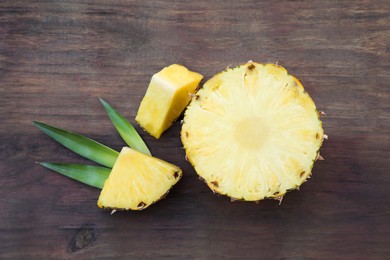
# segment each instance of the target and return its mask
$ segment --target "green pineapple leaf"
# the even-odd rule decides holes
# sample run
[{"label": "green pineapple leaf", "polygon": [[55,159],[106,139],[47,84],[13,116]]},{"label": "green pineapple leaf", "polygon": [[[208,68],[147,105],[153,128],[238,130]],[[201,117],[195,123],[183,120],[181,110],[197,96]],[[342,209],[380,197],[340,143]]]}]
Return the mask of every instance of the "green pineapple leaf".
[{"label": "green pineapple leaf", "polygon": [[150,151],[144,142],[141,137],[132,125],[118,112],[107,102],[103,98],[99,98],[109,117],[114,126],[122,138],[131,148],[147,155],[151,155]]},{"label": "green pineapple leaf", "polygon": [[34,121],[34,125],[45,133],[52,138],[64,146],[76,153],[88,159],[107,167],[112,168],[119,154],[118,152],[110,148],[91,139],[75,133],[65,130],[48,125],[43,123]]},{"label": "green pineapple leaf", "polygon": [[63,175],[75,180],[83,183],[97,188],[102,189],[105,181],[108,177],[111,171],[111,169],[104,167],[99,166],[78,164],[58,163],[43,162],[39,162],[39,164],[45,167]]}]

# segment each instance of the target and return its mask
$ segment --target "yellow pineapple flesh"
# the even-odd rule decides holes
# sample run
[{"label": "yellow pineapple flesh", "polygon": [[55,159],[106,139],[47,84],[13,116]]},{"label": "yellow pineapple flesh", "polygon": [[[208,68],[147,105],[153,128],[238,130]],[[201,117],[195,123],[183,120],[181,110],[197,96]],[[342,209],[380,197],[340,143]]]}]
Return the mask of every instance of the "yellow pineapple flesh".
[{"label": "yellow pineapple flesh", "polygon": [[216,75],[208,81],[204,85],[194,96],[184,115],[184,122],[182,126],[181,137],[186,152],[186,156],[193,166],[198,174],[207,184],[214,191],[228,196],[235,200],[257,201],[266,198],[280,199],[287,191],[298,188],[311,174],[313,164],[318,155],[324,136],[319,114],[313,101],[296,78],[288,74],[286,68],[273,64],[262,64],[250,62],[244,65],[226,70]]},{"label": "yellow pineapple flesh", "polygon": [[98,207],[105,208],[127,210],[141,210],[163,198],[182,176],[182,171],[179,167],[159,159],[136,151],[125,146],[121,151],[115,163],[109,176],[105,182],[98,200]]},{"label": "yellow pineapple flesh", "polygon": [[159,138],[163,132],[169,128],[172,124],[181,114],[190,101],[192,95],[196,90],[203,77],[201,74],[190,71],[182,65],[174,64],[163,69],[159,72],[153,75],[145,95],[141,103],[135,120],[150,134],[156,138]]}]

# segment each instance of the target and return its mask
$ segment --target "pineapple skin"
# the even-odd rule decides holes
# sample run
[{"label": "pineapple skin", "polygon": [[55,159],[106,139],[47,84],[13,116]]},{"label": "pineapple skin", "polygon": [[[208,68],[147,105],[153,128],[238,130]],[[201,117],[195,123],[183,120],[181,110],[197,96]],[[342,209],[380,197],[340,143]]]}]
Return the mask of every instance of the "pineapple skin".
[{"label": "pineapple skin", "polygon": [[[327,138],[323,131],[322,124],[320,117],[321,114],[299,80],[288,73],[286,69],[277,64],[262,64],[249,61],[248,63],[232,68],[228,68],[217,74],[205,83],[203,87],[194,95],[184,115],[181,133],[181,138],[186,154],[186,158],[195,169],[200,179],[204,181],[213,192],[230,197],[232,201],[253,201],[257,202],[267,198],[275,199],[281,202],[284,195],[288,192],[299,188],[301,184],[311,177],[313,167],[316,160],[323,159],[319,153],[320,148],[325,137]],[[315,149],[311,151],[311,162],[306,166],[305,171],[298,170],[293,178],[297,179],[290,186],[281,188],[279,180],[272,179],[267,180],[271,185],[267,192],[261,192],[257,194],[249,196],[242,194],[233,194],[221,187],[218,178],[212,179],[208,174],[204,174],[204,169],[199,169],[201,168],[197,158],[202,148],[199,144],[195,145],[192,144],[193,140],[202,137],[196,134],[198,125],[192,126],[191,118],[194,110],[201,109],[206,111],[215,109],[211,101],[207,101],[210,93],[216,91],[221,98],[230,95],[222,87],[224,74],[229,73],[238,74],[232,78],[233,84],[239,84],[243,81],[245,86],[249,89],[247,93],[252,94],[254,90],[254,83],[257,79],[256,70],[264,70],[276,80],[282,81],[288,79],[288,87],[296,88],[295,96],[303,95],[304,97],[301,105],[305,110],[309,110],[316,125],[315,134],[305,134],[305,138],[309,138],[314,139],[314,145]],[[201,125],[211,125],[214,123],[204,120]],[[224,159],[231,160],[231,158],[222,158],[217,164],[224,164]],[[223,111],[218,111],[218,107],[214,112],[218,113],[223,117]],[[207,151],[205,156],[210,155],[212,151]],[[247,135],[248,143],[253,142]],[[230,140],[225,140],[221,142],[229,143]],[[216,131],[210,128],[209,133]],[[248,101],[243,100],[242,104]]]},{"label": "pineapple skin", "polygon": [[182,177],[182,170],[178,167],[162,160],[139,152],[128,147],[123,147],[115,163],[109,176],[105,182],[97,203],[98,207],[116,210],[143,210],[166,196],[170,190]]},{"label": "pineapple skin", "polygon": [[190,101],[192,93],[194,94],[200,82],[204,77],[200,74],[189,70],[184,66],[176,64],[172,64],[153,75],[145,95],[141,103],[135,119],[144,130],[146,130],[149,134],[158,139],[164,131],[165,131],[176,121]]}]

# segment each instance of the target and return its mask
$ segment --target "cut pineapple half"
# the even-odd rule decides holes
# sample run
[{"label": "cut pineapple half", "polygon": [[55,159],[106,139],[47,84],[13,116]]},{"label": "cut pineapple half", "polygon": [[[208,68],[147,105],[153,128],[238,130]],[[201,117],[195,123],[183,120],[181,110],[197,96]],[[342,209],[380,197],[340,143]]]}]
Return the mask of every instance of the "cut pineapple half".
[{"label": "cut pineapple half", "polygon": [[169,128],[172,124],[181,114],[190,101],[192,95],[196,90],[203,77],[201,74],[190,71],[185,67],[177,64],[173,64],[163,69],[159,72],[154,74],[149,85],[146,93],[141,103],[135,120],[150,134],[156,138],[159,138],[163,132]]},{"label": "cut pineapple half", "polygon": [[186,152],[186,156],[193,166],[198,174],[214,192],[226,195],[235,200],[257,201],[266,198],[280,199],[289,190],[296,189],[310,176],[313,164],[316,159],[324,137],[322,126],[316,106],[299,81],[288,73],[283,67],[273,64],[261,64],[249,62],[244,65],[230,69],[216,75],[208,81],[204,85],[193,98],[185,113],[181,134],[181,138]]},{"label": "cut pineapple half", "polygon": [[121,151],[108,178],[105,182],[98,201],[99,208],[105,208],[127,210],[141,210],[149,206],[164,197],[169,191],[178,181],[182,177],[182,172],[180,168],[157,158],[138,152],[125,146]]}]

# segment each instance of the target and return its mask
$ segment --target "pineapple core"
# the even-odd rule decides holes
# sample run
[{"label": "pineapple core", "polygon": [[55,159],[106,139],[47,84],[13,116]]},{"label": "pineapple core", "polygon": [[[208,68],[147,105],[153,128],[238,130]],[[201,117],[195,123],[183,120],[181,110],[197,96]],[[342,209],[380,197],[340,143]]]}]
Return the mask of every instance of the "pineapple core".
[{"label": "pineapple core", "polygon": [[198,91],[185,112],[181,134],[181,138],[186,150],[186,156],[200,176],[213,191],[239,200],[256,201],[266,198],[280,199],[287,191],[298,188],[311,174],[313,163],[316,159],[324,137],[322,126],[315,104],[297,79],[289,74],[283,67],[272,64],[263,64],[248,62],[247,64],[227,70],[214,76]]},{"label": "pineapple core", "polygon": [[150,134],[156,138],[159,138],[163,132],[169,128],[172,124],[180,115],[191,99],[191,95],[195,92],[203,76],[195,72],[190,71],[182,65],[174,64],[162,69],[159,73],[154,74],[144,97],[141,103],[135,120]]},{"label": "pineapple core", "polygon": [[182,172],[180,168],[157,158],[138,152],[125,146],[120,153],[107,180],[106,180],[98,200],[98,207],[103,208],[131,210],[141,210],[149,206],[164,197],[168,192],[178,181],[182,177]]}]

